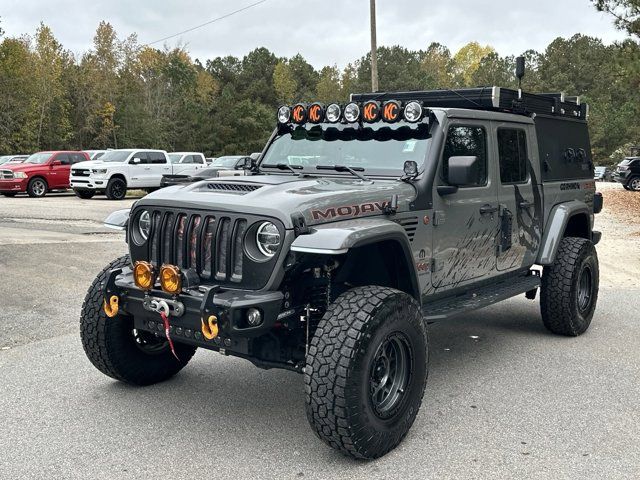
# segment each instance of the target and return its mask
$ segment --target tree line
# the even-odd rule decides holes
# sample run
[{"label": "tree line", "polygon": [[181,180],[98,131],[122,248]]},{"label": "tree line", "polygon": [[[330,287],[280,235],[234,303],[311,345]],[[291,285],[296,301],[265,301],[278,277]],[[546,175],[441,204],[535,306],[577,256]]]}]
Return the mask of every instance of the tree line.
[{"label": "tree line", "polygon": [[[100,22],[90,49],[78,56],[65,49],[48,26],[41,24],[33,35],[9,37],[0,34],[0,154],[53,149],[88,149],[139,147],[202,152],[209,155],[250,153],[261,149],[275,126],[275,109],[279,104],[301,101],[346,101],[350,93],[370,91],[370,55],[365,55],[341,69],[334,65],[316,69],[299,54],[289,58],[280,57],[265,48],[257,48],[241,58],[229,56],[202,61],[192,58],[184,47],[156,49],[139,44],[135,35],[120,39],[109,22]],[[562,92],[580,96],[591,105],[590,126],[594,157],[603,165],[626,153],[629,146],[640,142],[640,44],[633,38],[607,46],[597,38],[577,34],[570,38],[557,38],[543,51],[525,51],[527,71],[522,88],[534,92]],[[436,42],[419,51],[398,46],[378,48],[379,85],[381,90],[409,90],[497,85],[516,88],[515,57],[499,55],[491,46],[471,42],[455,52]]]}]

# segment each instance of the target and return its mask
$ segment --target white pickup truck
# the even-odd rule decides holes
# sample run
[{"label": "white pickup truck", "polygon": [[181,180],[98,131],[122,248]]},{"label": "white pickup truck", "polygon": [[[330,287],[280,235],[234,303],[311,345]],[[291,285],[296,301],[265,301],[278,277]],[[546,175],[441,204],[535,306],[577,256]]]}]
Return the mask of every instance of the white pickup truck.
[{"label": "white pickup truck", "polygon": [[204,155],[194,152],[182,152],[169,155],[166,151],[147,149],[121,149],[107,151],[99,160],[76,163],[71,170],[70,181],[71,187],[77,196],[84,199],[92,198],[95,194],[104,192],[109,199],[119,200],[124,198],[128,189],[135,189],[152,190],[160,187],[162,176],[177,173],[192,175],[207,167]]}]

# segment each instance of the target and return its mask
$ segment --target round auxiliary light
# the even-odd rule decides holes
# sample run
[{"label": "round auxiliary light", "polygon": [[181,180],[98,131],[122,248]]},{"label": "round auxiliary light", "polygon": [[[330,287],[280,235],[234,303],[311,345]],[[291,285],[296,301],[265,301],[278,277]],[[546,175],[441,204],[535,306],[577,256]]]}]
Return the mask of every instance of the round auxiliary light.
[{"label": "round auxiliary light", "polygon": [[144,261],[136,261],[134,265],[134,281],[137,287],[143,290],[151,290],[155,282],[155,271],[153,265],[148,262]]},{"label": "round auxiliary light", "polygon": [[172,294],[178,294],[181,290],[182,286],[182,282],[181,273],[178,267],[171,265],[163,265],[160,270],[160,281],[162,289],[166,292]]},{"label": "round auxiliary light", "polygon": [[368,123],[372,123],[376,121],[380,118],[381,109],[379,103],[375,101],[367,101],[363,106],[363,120]]},{"label": "round auxiliary light", "polygon": [[258,228],[256,232],[256,243],[259,251],[265,256],[270,258],[274,256],[280,245],[280,234],[276,225],[270,222],[263,222]]},{"label": "round auxiliary light", "polygon": [[259,309],[255,308],[250,308],[247,312],[247,323],[252,327],[256,327],[262,324],[262,315]]},{"label": "round auxiliary light", "polygon": [[314,103],[309,106],[308,111],[308,118],[311,123],[317,124],[322,122],[324,115],[324,109],[322,105],[318,103]]},{"label": "round auxiliary light", "polygon": [[349,103],[345,108],[344,113],[344,117],[347,122],[352,123],[357,122],[359,118],[360,114],[360,107],[355,103]]},{"label": "round auxiliary light", "polygon": [[382,107],[382,119],[386,122],[390,123],[397,122],[400,118],[402,112],[400,103],[394,100],[391,100],[384,103]]},{"label": "round auxiliary light", "polygon": [[417,122],[421,119],[423,112],[422,106],[419,102],[415,101],[411,101],[406,104],[404,111],[404,117],[406,121],[413,123]]},{"label": "round auxiliary light", "polygon": [[304,123],[307,119],[307,112],[306,107],[302,104],[298,104],[293,107],[292,112],[292,118],[295,123],[300,124]]},{"label": "round auxiliary light", "polygon": [[284,124],[289,122],[291,117],[291,108],[288,106],[281,106],[278,110],[277,117],[279,122]]},{"label": "round auxiliary light", "polygon": [[341,114],[341,109],[339,105],[334,103],[329,105],[326,110],[325,116],[327,121],[331,123],[336,123],[340,120]]}]

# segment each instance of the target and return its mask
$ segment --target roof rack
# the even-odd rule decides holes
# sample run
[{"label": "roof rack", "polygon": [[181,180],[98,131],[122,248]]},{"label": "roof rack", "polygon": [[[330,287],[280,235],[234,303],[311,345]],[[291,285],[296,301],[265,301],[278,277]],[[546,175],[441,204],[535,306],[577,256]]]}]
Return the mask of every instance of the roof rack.
[{"label": "roof rack", "polygon": [[499,111],[530,116],[531,114],[555,116],[586,120],[589,111],[588,104],[580,102],[580,97],[573,97],[567,96],[563,93],[553,93],[533,94],[511,89],[493,86],[461,89],[432,90],[426,91],[392,92],[352,94],[351,100],[356,101],[378,100],[423,101],[426,107],[460,108]]}]

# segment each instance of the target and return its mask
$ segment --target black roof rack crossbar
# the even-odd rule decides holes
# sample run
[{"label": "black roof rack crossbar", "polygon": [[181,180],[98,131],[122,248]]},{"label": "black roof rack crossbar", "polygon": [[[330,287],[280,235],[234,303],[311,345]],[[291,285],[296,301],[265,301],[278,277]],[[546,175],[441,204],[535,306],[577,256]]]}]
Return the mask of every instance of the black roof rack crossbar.
[{"label": "black roof rack crossbar", "polygon": [[352,94],[351,100],[363,102],[369,100],[391,100],[408,101],[412,100],[423,101],[426,107],[459,108],[500,111],[525,115],[550,115],[585,120],[588,114],[588,105],[580,102],[579,97],[568,97],[561,93],[535,94],[526,93],[521,91],[493,86],[494,87],[484,87],[457,89],[398,92],[387,92]]}]

